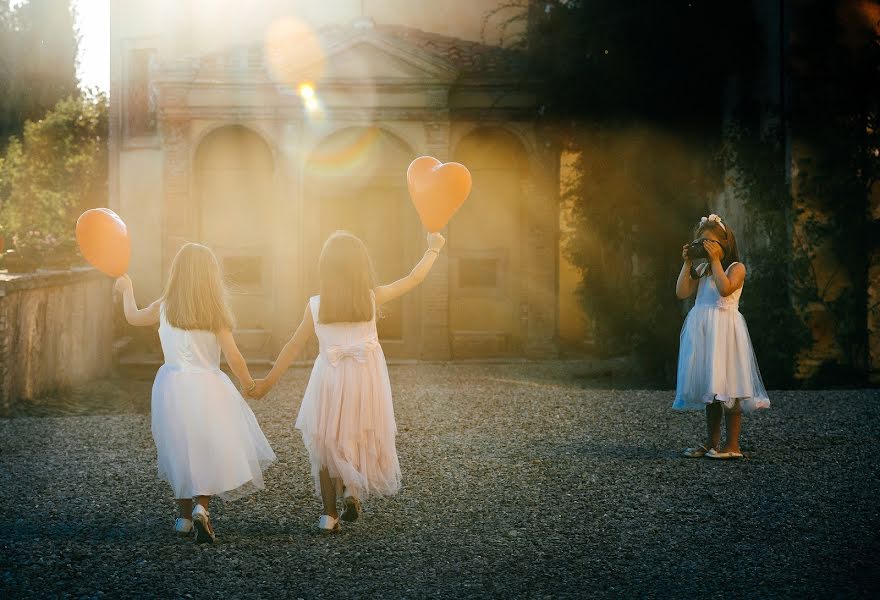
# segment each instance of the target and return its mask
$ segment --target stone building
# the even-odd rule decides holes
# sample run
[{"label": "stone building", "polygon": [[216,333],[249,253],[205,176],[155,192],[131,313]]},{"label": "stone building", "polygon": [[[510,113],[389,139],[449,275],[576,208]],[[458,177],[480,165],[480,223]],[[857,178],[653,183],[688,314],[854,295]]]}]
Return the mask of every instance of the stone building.
[{"label": "stone building", "polygon": [[485,34],[492,29],[492,11],[504,3],[484,0],[454,0],[432,5],[395,0],[319,2],[267,1],[258,3],[114,0],[111,4],[111,205],[128,223],[133,241],[132,276],[141,303],[161,293],[171,259],[185,241],[199,241],[215,249],[231,282],[239,345],[252,357],[272,357],[297,325],[308,297],[318,291],[317,260],[324,239],[335,229],[349,229],[365,240],[382,283],[405,275],[423,254],[425,234],[406,193],[405,169],[413,158],[425,154],[466,164],[474,177],[472,195],[446,230],[448,244],[425,285],[391,305],[379,328],[386,355],[397,358],[555,357],[558,315],[559,154],[535,124],[538,108],[523,76],[523,57]]}]

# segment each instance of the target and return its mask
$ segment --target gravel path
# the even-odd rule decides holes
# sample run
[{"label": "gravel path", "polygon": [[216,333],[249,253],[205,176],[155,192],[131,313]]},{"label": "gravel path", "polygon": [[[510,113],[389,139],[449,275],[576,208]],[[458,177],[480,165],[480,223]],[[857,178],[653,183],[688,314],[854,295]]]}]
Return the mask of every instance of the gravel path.
[{"label": "gravel path", "polygon": [[148,414],[149,380],[124,384],[124,401],[90,410],[124,414],[0,419],[0,597],[290,597],[439,597],[657,597],[690,598],[771,597],[877,597],[880,518],[878,474],[880,390],[774,392],[771,410],[744,420],[745,461],[728,463],[678,458],[677,449],[702,440],[702,415],[672,413],[669,391],[602,390],[595,382],[578,378],[569,363],[392,366],[404,488],[398,496],[367,503],[363,520],[332,536],[320,535],[314,528],[321,506],[313,494],[305,452],[292,423],[309,371],[293,369],[273,394],[252,406],[280,460],[267,474],[267,490],[243,500],[212,507],[220,544],[199,547],[172,534],[173,506],[168,487],[158,480]]}]

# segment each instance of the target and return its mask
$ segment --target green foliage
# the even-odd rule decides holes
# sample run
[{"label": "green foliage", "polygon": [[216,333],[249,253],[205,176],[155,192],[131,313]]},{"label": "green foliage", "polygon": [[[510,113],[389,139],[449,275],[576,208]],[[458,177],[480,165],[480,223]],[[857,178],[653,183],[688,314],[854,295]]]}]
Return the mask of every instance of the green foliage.
[{"label": "green foliage", "polygon": [[564,146],[580,155],[579,173],[564,201],[576,226],[563,240],[564,252],[584,276],[579,291],[587,313],[595,319],[594,339],[602,354],[636,354],[647,380],[669,384],[673,379],[683,312],[673,290],[681,264],[680,253],[700,216],[705,214],[709,197],[723,186],[715,157],[720,143],[724,90],[731,78],[750,80],[760,48],[751,4],[707,1],[636,2],[559,0],[529,4],[528,47],[533,77],[542,81],[540,101],[545,119],[555,124]]},{"label": "green foliage", "polygon": [[[795,260],[789,233],[792,210],[790,187],[787,183],[784,138],[780,129],[772,126],[761,131],[759,107],[752,111],[741,111],[729,130],[720,157],[721,163],[735,170],[736,174],[727,183],[730,190],[745,205],[751,220],[738,232],[751,242],[746,250],[747,276],[747,291],[742,297],[741,310],[752,332],[752,340],[765,384],[772,387],[792,386],[794,380],[798,352],[810,343],[810,334],[797,312],[792,291],[797,281],[801,281],[803,264]],[[765,114],[771,123],[779,123],[778,116]]]},{"label": "green foliage", "polygon": [[[574,231],[563,240],[565,252],[584,276],[580,290],[588,314],[596,320],[596,340],[604,353],[636,352],[649,373],[669,375],[668,356],[674,360],[682,312],[671,291],[679,263],[678,249],[712,194],[727,188],[747,208],[748,221],[734,224],[748,265],[747,289],[742,305],[766,381],[772,386],[792,384],[798,353],[812,342],[802,316],[806,306],[819,302],[833,315],[838,346],[843,349],[845,363],[826,366],[824,383],[839,383],[841,374],[866,373],[867,255],[877,251],[880,235],[871,235],[866,217],[866,193],[880,178],[880,53],[875,2],[805,0],[782,7],[777,23],[763,3],[687,0],[666,2],[558,0],[526,3],[521,18],[528,18],[527,37],[520,46],[530,52],[532,80],[540,80],[541,115],[555,126],[567,149],[580,153],[579,175],[564,200],[574,220]],[[771,85],[772,77],[756,77],[764,60],[760,41],[777,34],[792,43],[776,59],[785,60],[780,107],[770,105],[759,85]],[[815,260],[830,253],[838,266],[837,279],[819,281]],[[722,135],[721,122],[732,110],[738,113],[733,129]],[[797,179],[789,181],[790,155],[797,159]],[[846,281],[842,293],[829,294],[829,288]],[[666,136],[682,142],[670,148]],[[757,14],[770,21],[758,26]],[[750,98],[765,98],[761,107]],[[721,173],[735,173],[727,182]]]},{"label": "green foliage", "polygon": [[[826,366],[817,377],[817,385],[839,380],[844,373],[851,382],[864,381],[868,367],[868,276],[868,257],[878,250],[879,239],[869,234],[868,199],[871,189],[880,179],[880,30],[877,22],[878,2],[849,2],[829,3],[816,0],[802,3],[794,14],[792,55],[794,91],[791,112],[791,124],[797,143],[794,153],[797,169],[795,206],[799,209],[794,216],[801,226],[794,230],[795,262],[798,268],[794,278],[795,301],[800,307],[812,302],[822,304],[833,319],[836,342],[842,353],[842,359]],[[821,261],[825,269],[816,269],[817,261]]]},{"label": "green foliage", "polygon": [[87,208],[107,205],[107,139],[108,123],[107,100],[103,95],[68,98],[61,101],[42,120],[26,123],[22,139],[13,138],[0,161],[0,220],[9,240],[16,235],[21,243],[41,239],[48,244],[69,244],[73,236],[76,217]]},{"label": "green foliage", "polygon": [[583,144],[575,181],[569,182],[567,197],[563,198],[577,226],[563,241],[563,252],[584,273],[579,292],[588,314],[596,317],[594,336],[597,348],[603,355],[636,354],[648,380],[668,382],[673,376],[682,312],[674,293],[674,286],[680,265],[680,248],[686,242],[704,207],[703,199],[713,184],[712,165],[705,162],[703,153],[669,135],[657,133],[644,125],[613,126],[607,123],[577,133]]}]

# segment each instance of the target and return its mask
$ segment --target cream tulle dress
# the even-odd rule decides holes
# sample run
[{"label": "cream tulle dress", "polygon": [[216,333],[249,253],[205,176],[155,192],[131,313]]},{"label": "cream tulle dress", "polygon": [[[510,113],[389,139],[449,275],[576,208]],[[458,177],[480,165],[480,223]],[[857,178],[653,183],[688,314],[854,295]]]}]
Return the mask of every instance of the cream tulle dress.
[{"label": "cream tulle dress", "polygon": [[676,391],[673,410],[701,410],[714,401],[721,402],[730,409],[739,398],[743,412],[769,407],[770,402],[758,368],[745,319],[738,310],[742,287],[726,297],[721,296],[712,277],[705,276],[700,278],[694,307],[689,311],[681,332]]},{"label": "cream tulle dress", "polygon": [[170,483],[176,499],[185,499],[201,495],[216,495],[229,501],[264,487],[262,473],[276,458],[252,411],[228,376],[219,369],[220,349],[216,334],[210,331],[178,329],[167,322],[163,305],[160,311],[159,334],[165,361],[157,373],[152,390],[152,431],[157,449],[159,477]]},{"label": "cream tulle dress", "polygon": [[346,492],[364,500],[371,494],[392,495],[399,491],[401,476],[395,444],[396,431],[390,382],[384,355],[378,340],[374,301],[373,319],[363,322],[322,324],[318,321],[320,296],[310,298],[310,307],[320,350],[313,367],[296,422],[309,455],[316,493],[320,495],[319,471],[327,467],[330,476],[346,487]]}]

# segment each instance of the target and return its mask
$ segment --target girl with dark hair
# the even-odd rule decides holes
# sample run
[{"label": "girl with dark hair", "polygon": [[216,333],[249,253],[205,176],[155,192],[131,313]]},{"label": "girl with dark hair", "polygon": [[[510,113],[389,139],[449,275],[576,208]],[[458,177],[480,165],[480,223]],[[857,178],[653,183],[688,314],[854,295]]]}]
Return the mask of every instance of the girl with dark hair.
[{"label": "girl with dark hair", "polygon": [[[695,305],[688,314],[681,332],[676,391],[673,410],[705,410],[708,436],[705,445],[684,449],[685,457],[707,457],[719,459],[741,458],[739,439],[742,413],[769,407],[770,402],[762,381],[745,321],[738,309],[739,301],[746,275],[745,266],[740,262],[733,230],[716,215],[701,218],[695,234],[697,244],[686,244],[681,252],[684,262],[676,284],[676,296],[683,300],[696,293]],[[722,448],[720,442],[722,416],[725,421],[727,440]],[[692,265],[695,254],[705,256],[706,260],[697,266]]]},{"label": "girl with dark hair", "polygon": [[[300,431],[310,459],[316,494],[321,497],[324,511],[318,522],[319,530],[336,531],[340,529],[339,521],[355,522],[361,514],[361,501],[371,495],[390,496],[400,491],[401,475],[395,444],[396,431],[390,382],[384,355],[379,343],[376,322],[383,305],[412,291],[426,278],[445,243],[441,233],[427,233],[427,250],[408,276],[386,285],[377,285],[367,247],[354,234],[337,230],[325,243],[319,259],[320,294],[310,298],[299,327],[282,350],[266,378],[258,381],[251,395],[260,398],[276,383],[314,334],[318,337],[319,349],[295,425]],[[337,496],[342,496],[344,509],[340,515],[337,509]]]}]

